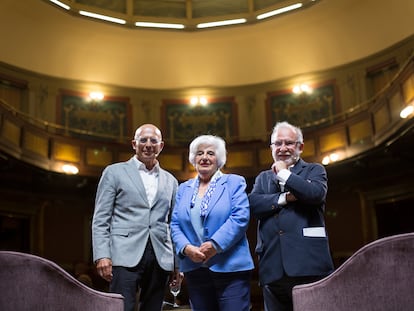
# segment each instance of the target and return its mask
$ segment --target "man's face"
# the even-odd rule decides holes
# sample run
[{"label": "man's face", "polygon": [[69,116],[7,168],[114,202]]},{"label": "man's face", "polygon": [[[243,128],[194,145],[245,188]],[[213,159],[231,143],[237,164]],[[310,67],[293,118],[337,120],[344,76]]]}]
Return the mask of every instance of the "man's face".
[{"label": "man's face", "polygon": [[303,143],[298,142],[296,133],[292,129],[286,128],[280,128],[277,132],[274,139],[271,144],[272,158],[273,156],[274,161],[284,161],[288,166],[292,165],[296,162],[300,155],[303,149]]},{"label": "man's face", "polygon": [[145,125],[137,131],[135,138],[132,142],[132,145],[135,150],[137,157],[141,162],[146,163],[154,163],[157,157],[162,150],[164,144],[161,134],[158,129],[154,126],[150,125]]}]

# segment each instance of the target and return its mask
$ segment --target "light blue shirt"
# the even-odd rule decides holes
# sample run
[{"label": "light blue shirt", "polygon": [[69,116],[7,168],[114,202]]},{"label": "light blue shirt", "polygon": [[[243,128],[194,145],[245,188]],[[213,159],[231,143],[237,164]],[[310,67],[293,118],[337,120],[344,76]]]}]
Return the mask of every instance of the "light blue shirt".
[{"label": "light blue shirt", "polygon": [[199,237],[200,243],[203,243],[203,220],[201,216],[200,215],[200,211],[201,207],[202,197],[197,196],[195,201],[195,205],[191,208],[191,216],[190,214],[192,224],[196,232],[198,237]]}]

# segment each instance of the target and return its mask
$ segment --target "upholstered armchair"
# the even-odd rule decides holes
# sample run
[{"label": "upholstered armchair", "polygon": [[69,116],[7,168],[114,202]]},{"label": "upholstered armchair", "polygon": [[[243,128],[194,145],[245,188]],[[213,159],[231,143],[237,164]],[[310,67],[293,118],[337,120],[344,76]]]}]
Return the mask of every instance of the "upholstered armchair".
[{"label": "upholstered armchair", "polygon": [[123,297],[118,294],[106,293],[94,290],[83,284],[77,280],[56,264],[50,261],[40,257],[24,253],[5,251],[0,251],[0,310],[5,311],[65,311],[69,310],[78,311],[123,311]]},{"label": "upholstered armchair", "polygon": [[355,253],[330,275],[319,281],[294,287],[293,292],[294,311],[347,311],[351,310],[372,311],[414,311],[414,233],[408,233],[388,237],[377,240],[361,248]]}]

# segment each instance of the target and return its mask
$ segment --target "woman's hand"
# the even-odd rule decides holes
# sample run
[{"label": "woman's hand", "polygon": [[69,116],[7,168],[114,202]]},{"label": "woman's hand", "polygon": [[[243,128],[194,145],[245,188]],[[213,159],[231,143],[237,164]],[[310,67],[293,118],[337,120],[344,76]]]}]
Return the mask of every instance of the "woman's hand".
[{"label": "woman's hand", "polygon": [[198,263],[200,262],[204,262],[206,259],[206,255],[201,251],[199,250],[201,249],[197,247],[189,244],[185,247],[183,253],[188,257],[194,262]]},{"label": "woman's hand", "polygon": [[213,243],[209,241],[202,243],[199,249],[205,256],[204,262],[206,262],[215,255],[217,254],[217,251],[213,245]]}]

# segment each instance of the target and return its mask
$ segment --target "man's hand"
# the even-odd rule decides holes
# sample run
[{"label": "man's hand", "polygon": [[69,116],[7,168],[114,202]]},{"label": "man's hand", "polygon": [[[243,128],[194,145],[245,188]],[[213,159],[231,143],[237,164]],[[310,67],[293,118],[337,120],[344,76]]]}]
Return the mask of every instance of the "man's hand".
[{"label": "man's hand", "polygon": [[275,161],[272,166],[272,168],[273,172],[277,174],[280,170],[285,169],[289,168],[288,167],[288,165],[283,161]]},{"label": "man's hand", "polygon": [[287,192],[286,195],[286,202],[292,202],[297,201],[297,199],[291,192]]},{"label": "man's hand", "polygon": [[103,259],[99,259],[96,263],[96,266],[98,274],[104,279],[109,282],[111,282],[112,278],[112,263],[111,259],[107,258],[101,258]]},{"label": "man's hand", "polygon": [[171,272],[170,275],[169,283],[175,282],[179,282],[177,283],[181,284],[184,278],[184,274],[181,272],[179,272],[178,268],[175,268],[174,271]]}]

